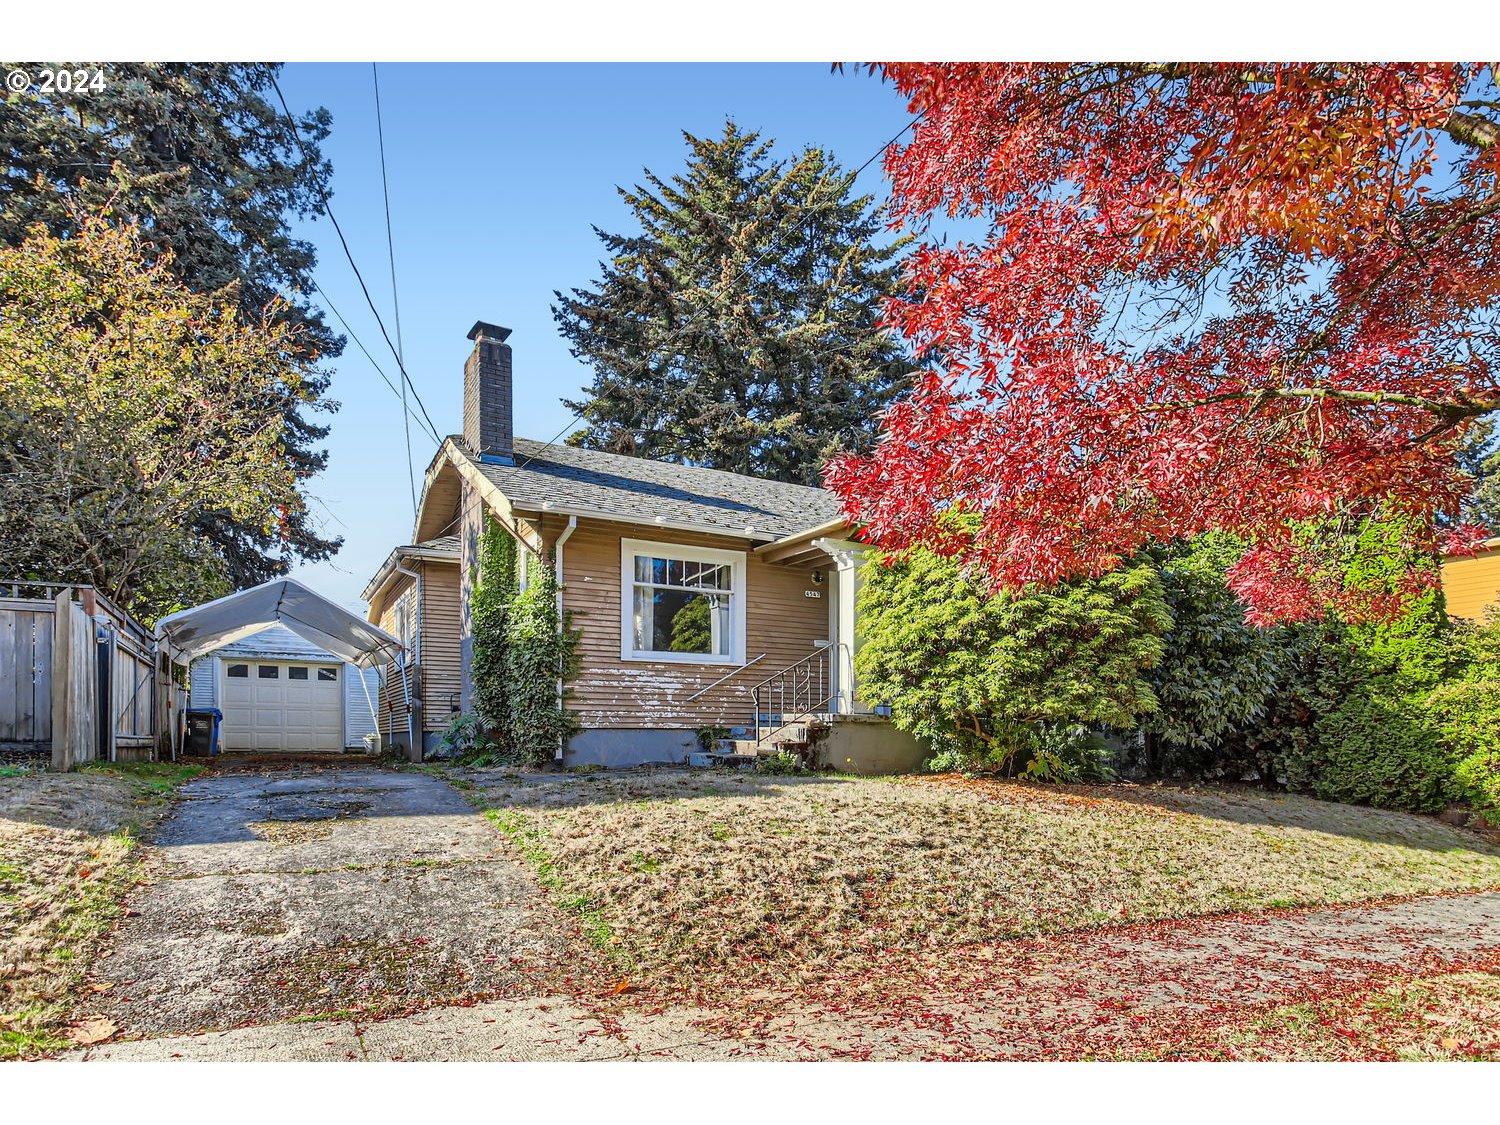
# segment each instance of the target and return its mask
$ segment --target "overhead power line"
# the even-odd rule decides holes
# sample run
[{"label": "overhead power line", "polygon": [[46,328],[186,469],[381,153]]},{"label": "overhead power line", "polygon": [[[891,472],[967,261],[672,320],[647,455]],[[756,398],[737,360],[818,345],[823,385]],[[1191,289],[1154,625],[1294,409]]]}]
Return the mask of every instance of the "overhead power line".
[{"label": "overhead power line", "polygon": [[[324,209],[337,235],[346,258],[355,275],[365,300],[392,354],[395,358],[405,387],[409,388],[412,398],[416,401],[429,430],[436,435],[437,429],[406,369],[399,349],[394,344],[355,260],[347,240],[333,210],[328,196],[321,183],[314,182]],[[277,80],[272,73],[271,82],[292,132],[293,139],[306,162],[313,163],[300,135],[300,130]]]},{"label": "overhead power line", "polygon": [[[337,308],[324,290],[314,281],[313,290],[321,302],[335,318],[348,336],[354,341],[374,369],[394,395],[400,396],[400,391],[397,385],[384,371],[346,319]],[[425,432],[431,435],[436,443],[441,444],[443,438],[422,419],[416,419]],[[415,417],[408,409],[408,417]]]},{"label": "overhead power line", "polygon": [[[377,63],[371,62],[384,207],[398,362],[404,366],[404,345],[402,337],[396,267],[392,229],[390,201],[383,135],[383,121]],[[408,467],[409,484],[414,520],[418,511],[411,443],[409,410],[405,393],[406,385],[403,379],[401,397],[403,412],[403,426]]]}]

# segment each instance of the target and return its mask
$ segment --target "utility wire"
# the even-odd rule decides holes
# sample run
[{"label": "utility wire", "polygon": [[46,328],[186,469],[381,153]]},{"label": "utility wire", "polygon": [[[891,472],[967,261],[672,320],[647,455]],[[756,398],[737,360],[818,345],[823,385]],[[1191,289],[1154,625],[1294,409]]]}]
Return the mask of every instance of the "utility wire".
[{"label": "utility wire", "polygon": [[[922,120],[926,113],[924,109],[909,121],[846,178],[839,189],[840,194],[853,185],[856,179],[909,131]],[[580,410],[574,413],[567,423],[537,451],[518,463],[518,467],[524,467],[557,441],[571,427],[583,418],[584,411]],[[735,282],[741,276],[762,263],[775,247],[774,239],[752,261],[741,267],[730,280]],[[811,200],[801,206],[804,215],[793,231],[800,231],[815,214]],[[679,336],[693,326],[695,320],[708,310],[699,310],[699,314],[690,317],[680,325],[674,334]],[[642,360],[634,370],[627,369],[622,375],[626,376],[638,374],[646,368],[650,360]]]},{"label": "utility wire", "polygon": [[[321,302],[335,318],[348,336],[354,341],[374,369],[395,396],[401,397],[397,384],[390,379],[331,300],[326,292],[314,280],[312,289]],[[424,427],[424,432],[430,434],[437,443],[441,444],[442,439],[435,429],[429,428],[426,423],[418,419],[418,424]],[[408,410],[409,417],[414,417]]]},{"label": "utility wire", "polygon": [[[398,362],[404,370],[404,346],[402,337],[397,277],[392,230],[390,201],[383,134],[383,122],[377,64],[372,61],[372,76],[386,228]],[[414,520],[418,513],[410,430],[410,419],[406,396],[406,386],[403,380],[401,397],[403,412],[403,425],[408,468],[409,485]]]},{"label": "utility wire", "polygon": [[[320,182],[314,182],[326,213],[337,234],[344,253],[358,281],[364,297],[388,347],[396,359],[404,383],[417,403],[430,431],[436,435],[438,429],[432,422],[428,411],[404,366],[400,352],[392,341],[355,260],[346,238],[332,208],[328,195]],[[300,136],[300,130],[291,112],[274,72],[271,76],[271,82],[292,131],[292,136],[305,161],[311,165],[311,158]]]}]

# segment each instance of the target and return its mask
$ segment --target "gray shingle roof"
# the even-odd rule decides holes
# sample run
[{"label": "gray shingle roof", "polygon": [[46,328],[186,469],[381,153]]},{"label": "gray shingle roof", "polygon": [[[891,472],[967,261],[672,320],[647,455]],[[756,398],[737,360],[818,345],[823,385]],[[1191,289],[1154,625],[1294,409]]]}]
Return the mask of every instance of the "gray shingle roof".
[{"label": "gray shingle roof", "polygon": [[649,524],[658,520],[721,529],[727,533],[767,540],[793,534],[837,519],[840,514],[836,497],[823,489],[765,480],[740,474],[516,438],[516,465],[494,464],[471,458],[474,465],[518,507],[540,509],[545,503],[597,512],[631,522]]},{"label": "gray shingle roof", "polygon": [[414,545],[420,549],[452,553],[456,556],[460,551],[460,543],[458,535],[447,535],[425,541]]}]

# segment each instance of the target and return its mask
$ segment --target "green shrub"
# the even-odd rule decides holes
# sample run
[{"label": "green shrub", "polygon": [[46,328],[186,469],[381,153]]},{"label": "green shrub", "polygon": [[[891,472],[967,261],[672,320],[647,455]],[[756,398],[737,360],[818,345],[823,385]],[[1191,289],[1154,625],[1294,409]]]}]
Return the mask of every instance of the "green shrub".
[{"label": "green shrub", "polygon": [[760,758],[753,767],[756,773],[764,775],[781,776],[802,775],[810,773],[797,755],[785,750],[779,750],[774,753]]},{"label": "green shrub", "polygon": [[1263,716],[1279,667],[1274,631],[1248,624],[1245,606],[1227,585],[1226,573],[1242,553],[1239,545],[1225,536],[1210,535],[1180,546],[1156,550],[1160,576],[1173,622],[1164,637],[1165,654],[1151,674],[1151,681],[1160,708],[1143,722],[1138,765],[1146,774],[1239,779],[1247,770],[1230,733],[1255,723]]},{"label": "green shrub", "polygon": [[1488,609],[1482,622],[1459,620],[1453,622],[1450,637],[1455,675],[1468,679],[1500,679],[1500,605]]},{"label": "green shrub", "polygon": [[957,560],[921,548],[900,559],[873,558],[864,566],[860,605],[863,642],[855,661],[864,701],[890,706],[894,724],[926,741],[934,751],[929,767],[1010,770],[1029,757],[1040,728],[1105,724],[1129,728],[1157,705],[1146,673],[1163,655],[1161,635],[1171,623],[1154,567],[1132,565],[1095,579],[1014,594],[996,594]]},{"label": "green shrub", "polygon": [[1443,750],[1454,761],[1453,796],[1483,811],[1500,811],[1500,678],[1459,681],[1439,686],[1427,698],[1428,714]]},{"label": "green shrub", "polygon": [[441,734],[438,747],[438,756],[460,758],[475,752],[482,745],[481,723],[476,715],[457,715],[452,718]]},{"label": "green shrub", "polygon": [[1420,697],[1358,692],[1317,720],[1307,754],[1288,756],[1286,766],[1289,788],[1305,790],[1322,799],[1416,812],[1438,812],[1452,799],[1454,762],[1427,721]]},{"label": "green shrub", "polygon": [[[1386,599],[1400,608],[1395,614],[1348,626],[1348,639],[1360,655],[1366,675],[1382,692],[1409,692],[1431,690],[1448,673],[1454,652],[1436,557],[1414,553],[1402,546],[1403,528],[1401,519],[1367,520],[1354,538],[1345,576],[1345,587],[1370,599]],[[1411,592],[1411,582],[1420,576],[1432,584],[1420,592]]]},{"label": "green shrub", "polygon": [[1024,774],[1044,781],[1064,783],[1093,782],[1107,782],[1115,779],[1114,752],[1102,735],[1083,726],[1039,726],[1035,731],[1035,741],[1024,767]]}]

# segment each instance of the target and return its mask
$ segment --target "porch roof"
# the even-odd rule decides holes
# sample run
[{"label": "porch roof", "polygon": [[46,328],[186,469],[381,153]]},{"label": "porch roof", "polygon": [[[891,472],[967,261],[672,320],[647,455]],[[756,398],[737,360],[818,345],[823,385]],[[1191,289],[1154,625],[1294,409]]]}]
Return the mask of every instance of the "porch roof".
[{"label": "porch roof", "polygon": [[460,559],[460,544],[457,535],[447,535],[419,543],[400,546],[392,551],[361,593],[362,599],[369,603],[372,615],[376,610],[375,603],[383,591],[398,576],[397,568],[403,559],[458,563]]}]

